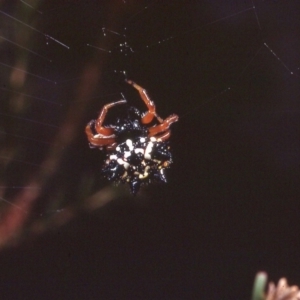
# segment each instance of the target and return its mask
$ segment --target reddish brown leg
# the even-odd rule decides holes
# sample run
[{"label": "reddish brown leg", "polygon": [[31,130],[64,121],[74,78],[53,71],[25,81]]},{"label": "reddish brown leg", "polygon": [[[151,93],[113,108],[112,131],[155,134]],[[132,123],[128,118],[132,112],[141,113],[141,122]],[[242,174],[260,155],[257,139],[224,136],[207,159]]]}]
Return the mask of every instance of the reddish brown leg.
[{"label": "reddish brown leg", "polygon": [[156,139],[160,141],[164,141],[168,139],[170,137],[171,133],[170,129],[169,131],[168,129],[167,131],[161,134],[162,135],[155,136]]},{"label": "reddish brown leg", "polygon": [[126,82],[134,87],[139,92],[140,96],[146,105],[148,109],[148,112],[145,113],[141,120],[143,124],[147,124],[151,122],[152,121],[155,116],[159,122],[162,123],[163,121],[163,119],[159,117],[156,113],[155,106],[154,102],[151,100],[146,91],[146,90],[134,82],[130,80],[126,80]]},{"label": "reddish brown leg", "polygon": [[[174,114],[165,119],[161,124],[154,126],[150,128],[149,129],[149,136],[155,136],[160,133],[166,132],[168,131],[170,127],[173,123],[178,121],[178,116]],[[166,137],[165,139],[167,139]]]},{"label": "reddish brown leg", "polygon": [[114,134],[106,136],[107,135],[98,134],[94,135],[91,129],[91,127],[93,124],[93,122],[89,122],[86,127],[85,130],[87,136],[89,141],[93,146],[98,147],[106,146],[115,143],[115,136]]},{"label": "reddish brown leg", "polygon": [[126,103],[126,100],[121,100],[111,103],[105,105],[101,111],[97,120],[96,119],[95,128],[96,132],[103,135],[108,136],[113,134],[114,133],[114,129],[112,128],[108,128],[102,127],[102,125],[105,119],[107,113],[110,108],[114,106]]}]

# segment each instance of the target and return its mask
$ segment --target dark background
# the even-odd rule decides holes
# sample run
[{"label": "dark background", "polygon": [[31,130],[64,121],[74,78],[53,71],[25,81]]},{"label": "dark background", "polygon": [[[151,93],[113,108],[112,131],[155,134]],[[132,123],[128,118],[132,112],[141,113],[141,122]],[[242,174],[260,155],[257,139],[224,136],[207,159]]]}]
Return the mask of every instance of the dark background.
[{"label": "dark background", "polygon": [[[33,26],[43,33],[49,34],[70,47],[66,48],[34,31],[30,43],[31,50],[53,59],[52,63],[34,56],[29,56],[27,72],[43,77],[27,76],[25,92],[30,95],[53,101],[55,105],[42,101],[32,101],[19,121],[2,101],[2,128],[9,135],[12,121],[24,136],[35,140],[15,138],[16,148],[22,155],[3,171],[7,189],[5,197],[12,204],[13,192],[9,192],[9,187],[26,184],[25,178],[41,166],[49,145],[40,141],[52,143],[72,106],[84,67],[92,57],[106,63],[101,69],[101,81],[78,123],[76,134],[63,153],[56,171],[44,186],[32,215],[24,224],[21,242],[4,249],[0,255],[0,294],[2,299],[250,299],[254,275],[261,270],[266,270],[273,281],[285,275],[292,284],[300,284],[299,225],[300,132],[299,128],[300,4],[298,0],[272,1],[251,0],[171,1],[115,1],[115,5],[123,12],[116,16],[105,1],[42,1],[38,9],[44,14],[35,13]],[[120,91],[134,105],[143,108],[139,96],[122,82],[118,72],[127,69],[128,76],[147,89],[157,105],[157,110],[163,118],[175,112],[181,119],[173,126],[171,141],[174,163],[167,173],[168,184],[146,186],[137,197],[130,196],[125,186],[117,188],[117,196],[104,206],[91,212],[81,209],[80,204],[109,184],[99,176],[103,154],[88,147],[84,131],[85,124],[96,116],[103,104],[120,99]],[[76,216],[62,226],[54,226],[33,239],[30,230],[40,214],[47,215],[51,203],[58,198],[52,218],[60,214],[58,209],[71,205],[77,206]],[[111,54],[86,46],[103,37],[102,29],[111,17],[116,19],[114,30],[126,34],[128,43],[135,52],[126,56],[117,46],[123,39],[116,35],[106,35],[111,41]],[[15,45],[1,43],[1,62],[13,66]],[[17,1],[2,1],[1,11],[14,15],[21,3]],[[7,35],[12,37],[17,27],[13,20],[1,14]],[[2,88],[8,81],[11,70],[1,65]],[[82,190],[87,177],[93,179],[83,194]],[[23,119],[52,124],[55,128]],[[1,99],[10,99],[3,89]]]}]

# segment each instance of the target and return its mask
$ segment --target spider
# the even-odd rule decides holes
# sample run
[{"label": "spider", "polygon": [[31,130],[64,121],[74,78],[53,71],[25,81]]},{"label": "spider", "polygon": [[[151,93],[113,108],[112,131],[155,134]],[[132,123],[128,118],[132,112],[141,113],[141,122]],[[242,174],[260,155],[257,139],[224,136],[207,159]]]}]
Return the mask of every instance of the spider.
[{"label": "spider", "polygon": [[141,185],[150,183],[154,181],[162,182],[166,182],[164,171],[172,162],[172,157],[169,149],[168,140],[171,134],[170,127],[173,123],[178,121],[178,116],[173,114],[165,119],[163,119],[157,115],[154,102],[150,99],[145,89],[131,80],[126,80],[126,82],[135,88],[148,109],[145,113],[141,113],[136,107],[130,107],[127,112],[128,116],[125,118],[118,118],[115,123],[105,127],[103,123],[110,108],[118,105],[125,104],[127,100],[121,100],[104,105],[97,119],[89,122],[85,129],[86,134],[91,148],[97,148],[106,150],[106,159],[101,173],[109,180],[119,183],[128,183],[133,194],[136,194],[139,190]]}]

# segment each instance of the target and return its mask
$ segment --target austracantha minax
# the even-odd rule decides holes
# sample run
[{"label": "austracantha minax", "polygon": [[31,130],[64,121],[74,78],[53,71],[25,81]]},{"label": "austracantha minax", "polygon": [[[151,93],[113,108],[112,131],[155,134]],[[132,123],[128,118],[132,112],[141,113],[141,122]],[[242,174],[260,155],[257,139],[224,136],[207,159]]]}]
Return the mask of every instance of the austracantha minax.
[{"label": "austracantha minax", "polygon": [[[102,126],[109,108],[117,105],[126,103],[126,99],[104,105],[97,120],[93,120],[88,123],[85,130],[91,147],[94,148],[107,149],[106,159],[102,169],[103,176],[110,180],[119,183],[128,183],[133,194],[136,194],[139,190],[141,185],[153,182],[166,182],[166,178],[164,173],[165,169],[169,167],[172,162],[172,157],[168,143],[168,140],[171,134],[170,129],[171,124],[178,121],[178,116],[174,114],[164,119],[160,118],[156,113],[154,102],[149,97],[145,89],[130,80],[125,81],[139,91],[141,98],[147,106],[148,111],[142,114],[137,108],[133,107],[128,108],[128,118],[118,119],[115,124],[107,126]],[[157,125],[152,126],[148,125],[157,119]]]}]

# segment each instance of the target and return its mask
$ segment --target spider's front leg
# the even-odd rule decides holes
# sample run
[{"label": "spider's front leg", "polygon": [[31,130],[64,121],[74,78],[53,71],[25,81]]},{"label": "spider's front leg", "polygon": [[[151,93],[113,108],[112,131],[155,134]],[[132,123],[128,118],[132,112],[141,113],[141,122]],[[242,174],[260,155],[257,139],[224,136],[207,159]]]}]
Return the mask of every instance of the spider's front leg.
[{"label": "spider's front leg", "polygon": [[146,90],[142,87],[137,84],[131,80],[126,80],[126,82],[134,87],[139,93],[141,98],[147,106],[148,110],[143,116],[141,121],[143,124],[147,124],[151,122],[152,121],[155,116],[159,122],[162,123],[163,123],[163,119],[159,117],[156,113],[156,110],[154,102],[152,101],[148,95]]},{"label": "spider's front leg", "polygon": [[85,129],[86,134],[90,143],[91,148],[92,147],[105,147],[109,150],[114,149],[114,148],[116,144],[115,139],[114,128],[110,128],[104,127],[102,125],[104,121],[109,108],[113,107],[113,106],[126,103],[126,100],[121,100],[116,102],[110,103],[104,106],[100,113],[98,118],[96,121],[94,120],[88,123]]},{"label": "spider's front leg", "polygon": [[105,105],[102,109],[100,113],[98,118],[95,123],[95,129],[97,133],[102,135],[107,136],[111,135],[114,133],[114,129],[112,128],[107,128],[102,126],[103,123],[105,119],[107,113],[110,108],[114,106],[126,103],[126,100],[118,100],[120,101],[113,102]]}]

